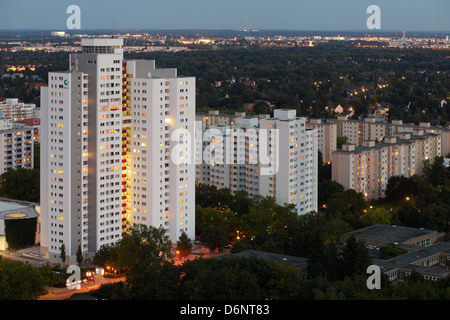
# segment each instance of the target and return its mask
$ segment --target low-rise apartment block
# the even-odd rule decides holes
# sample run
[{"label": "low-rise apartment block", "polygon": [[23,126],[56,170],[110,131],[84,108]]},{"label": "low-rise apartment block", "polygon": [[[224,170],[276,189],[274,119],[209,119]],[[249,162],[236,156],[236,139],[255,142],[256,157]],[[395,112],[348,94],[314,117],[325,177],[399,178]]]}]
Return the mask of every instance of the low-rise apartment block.
[{"label": "low-rise apartment block", "polygon": [[440,142],[441,136],[438,134],[426,134],[420,131],[415,134],[409,133],[402,133],[395,136],[384,137],[381,142],[369,141],[364,141],[362,146],[349,143],[343,145],[342,148],[337,150],[332,153],[332,179],[343,185],[347,189],[353,189],[364,194],[366,198],[372,199],[384,196],[388,180],[392,176],[399,175],[408,177],[413,175],[422,173],[424,160],[433,160],[435,156],[440,155]]},{"label": "low-rise apartment block", "polygon": [[439,134],[441,137],[441,149],[439,155],[445,156],[450,153],[450,129],[445,127],[433,126],[424,122],[417,125],[409,123],[405,123],[401,120],[394,120],[390,122],[383,121],[375,118],[368,118],[361,120],[354,120],[342,115],[336,119],[329,119],[326,121],[337,124],[337,136],[344,136],[348,138],[347,142],[358,145],[362,145],[364,141],[372,140],[377,141],[381,141],[384,137],[398,134],[404,132],[413,132],[422,131],[429,134]]},{"label": "low-rise apartment block", "polygon": [[0,149],[3,155],[0,164],[0,175],[10,169],[17,169],[22,168],[29,169],[33,169],[34,165],[33,155],[34,157],[33,129],[30,127],[19,127],[14,124],[11,119],[0,119]]}]

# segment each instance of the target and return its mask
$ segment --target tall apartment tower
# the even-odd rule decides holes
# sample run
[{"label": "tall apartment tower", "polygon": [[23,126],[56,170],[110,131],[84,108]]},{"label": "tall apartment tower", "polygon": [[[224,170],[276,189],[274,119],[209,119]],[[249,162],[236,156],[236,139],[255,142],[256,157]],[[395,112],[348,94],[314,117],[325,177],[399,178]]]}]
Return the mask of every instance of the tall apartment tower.
[{"label": "tall apartment tower", "polygon": [[275,109],[273,118],[264,119],[260,121],[260,128],[268,130],[277,128],[279,136],[279,156],[278,171],[273,175],[261,175],[260,184],[260,194],[267,196],[275,196],[279,203],[295,204],[299,214],[304,214],[309,212],[318,210],[317,200],[318,166],[318,142],[317,129],[308,129],[306,125],[306,118],[296,116],[296,110],[279,109]]},{"label": "tall apartment tower", "polygon": [[123,110],[127,113],[123,129],[124,135],[123,139],[127,140],[126,153],[127,175],[126,179],[127,215],[128,223],[140,223],[165,228],[174,243],[184,231],[193,240],[195,236],[195,168],[193,157],[194,150],[195,96],[195,77],[177,77],[177,69],[155,69],[155,61],[133,60],[125,62],[126,72],[126,105]]},{"label": "tall apartment tower", "polygon": [[[275,197],[278,204],[294,204],[299,215],[318,210],[317,203],[318,130],[306,128],[306,118],[296,117],[296,110],[276,109],[272,118],[243,117],[235,119],[233,126],[212,126],[209,130],[197,132],[198,140],[203,133],[202,141],[197,142],[197,155],[203,156],[202,162],[198,162],[196,178],[198,182],[215,186],[219,188],[229,188],[233,194],[240,190],[245,190],[250,197],[258,195]],[[206,157],[213,153],[219,159],[226,159],[219,163]],[[216,131],[218,136],[213,136]]]},{"label": "tall apartment tower", "polygon": [[[182,122],[187,125],[194,121],[195,99],[195,79],[184,80],[177,78],[175,69],[155,69],[155,61],[124,61],[123,56],[123,39],[82,39],[82,53],[70,55],[70,71],[49,73],[49,85],[41,89],[42,132],[41,139],[41,212],[42,230],[41,251],[49,256],[50,261],[60,261],[59,255],[64,244],[69,263],[73,263],[79,246],[86,258],[91,258],[102,245],[112,245],[125,234],[134,222],[165,228],[174,242],[184,230],[192,239],[194,230],[193,177],[189,181],[190,165],[177,171],[165,154],[166,150],[176,144],[170,141],[170,133]],[[191,183],[189,204],[183,203],[184,217],[180,218],[181,191],[175,190],[175,179],[187,178],[182,186]],[[191,112],[182,117],[179,100],[189,97]],[[190,81],[188,93],[181,91],[179,82]]]}]

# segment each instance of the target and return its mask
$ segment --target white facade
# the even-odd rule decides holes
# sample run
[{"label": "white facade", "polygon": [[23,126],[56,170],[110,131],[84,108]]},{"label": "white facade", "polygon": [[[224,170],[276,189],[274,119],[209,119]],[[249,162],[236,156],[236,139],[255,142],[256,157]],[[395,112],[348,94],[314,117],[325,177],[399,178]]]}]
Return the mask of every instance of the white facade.
[{"label": "white facade", "polygon": [[303,214],[313,211],[317,211],[317,196],[318,144],[317,129],[307,129],[306,124],[306,118],[300,118],[296,117],[295,110],[286,110],[283,109],[274,111],[274,117],[272,118],[261,120],[261,129],[277,129],[279,134],[279,157],[278,172],[273,175],[265,175],[261,177],[261,195],[274,195],[279,203],[295,204],[299,214]]},{"label": "white facade", "polygon": [[175,69],[154,69],[154,61],[127,61],[123,59],[122,39],[82,39],[82,53],[70,55],[70,72],[49,73],[49,86],[42,88],[42,98],[41,195],[42,234],[41,251],[49,256],[50,261],[60,261],[59,255],[64,242],[69,263],[75,262],[75,254],[80,244],[85,257],[91,258],[101,246],[114,244],[127,232],[132,224],[138,223],[165,228],[174,243],[184,230],[193,240],[195,223],[194,184],[194,166],[173,165],[167,148],[172,148],[171,133],[178,128],[194,129],[195,105],[195,78],[177,78]]},{"label": "white facade", "polygon": [[17,169],[22,168],[29,169],[33,169],[34,165],[33,155],[34,157],[33,129],[28,127],[20,127],[14,126],[10,119],[0,119],[0,149],[3,155],[0,164],[0,175],[10,169]]},{"label": "white facade", "polygon": [[[175,242],[184,231],[193,240],[195,236],[195,168],[193,160],[183,156],[188,150],[193,153],[194,146],[192,142],[194,138],[195,102],[195,77],[177,77],[177,69],[155,69],[155,61],[126,61],[127,89],[128,102],[126,109],[130,111],[131,125],[125,125],[129,150],[127,150],[127,187],[127,199],[130,205],[129,219],[130,223],[141,223],[167,229],[171,239]],[[185,141],[177,140],[179,132],[181,136],[180,139]]]},{"label": "white facade", "polygon": [[[257,117],[246,117],[236,118],[232,127],[213,127],[209,128],[217,131],[217,136],[222,137],[222,141],[217,141],[217,137],[212,138],[214,131],[210,130],[203,132],[203,143],[198,143],[197,148],[203,147],[203,155],[208,155],[213,149],[216,155],[225,154],[225,160],[221,163],[214,161],[198,163],[197,168],[197,181],[221,188],[229,188],[233,193],[243,189],[251,196],[261,195],[275,197],[279,204],[294,204],[299,214],[317,210],[317,155],[318,151],[317,140],[317,129],[306,129],[306,118],[296,118],[296,110],[274,110],[274,117],[261,119]],[[202,150],[197,150],[198,155]],[[201,136],[198,131],[197,137]]]},{"label": "white facade", "polygon": [[8,118],[12,119],[16,121],[33,118],[38,117],[38,111],[36,108],[35,104],[32,104],[20,102],[17,98],[7,98],[6,100],[0,103],[0,118]]}]

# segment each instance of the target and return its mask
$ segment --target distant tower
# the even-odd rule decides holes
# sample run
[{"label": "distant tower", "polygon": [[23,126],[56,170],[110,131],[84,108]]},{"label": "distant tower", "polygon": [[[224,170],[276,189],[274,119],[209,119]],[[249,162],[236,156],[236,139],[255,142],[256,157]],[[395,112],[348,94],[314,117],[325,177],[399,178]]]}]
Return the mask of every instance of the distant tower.
[{"label": "distant tower", "polygon": [[245,17],[244,21],[245,19],[244,24],[244,31],[247,31],[247,18],[245,15]]},{"label": "distant tower", "polygon": [[406,31],[403,31],[403,35],[402,42],[404,46],[406,44],[406,40],[405,35],[406,35]]}]

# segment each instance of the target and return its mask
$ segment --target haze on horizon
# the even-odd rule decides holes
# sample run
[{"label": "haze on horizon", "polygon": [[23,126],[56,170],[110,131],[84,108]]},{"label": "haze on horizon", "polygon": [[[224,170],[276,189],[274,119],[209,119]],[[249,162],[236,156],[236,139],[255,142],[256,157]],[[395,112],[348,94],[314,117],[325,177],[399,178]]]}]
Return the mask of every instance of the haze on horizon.
[{"label": "haze on horizon", "polygon": [[298,0],[230,0],[226,1],[210,0],[129,0],[125,1],[109,0],[0,0],[0,30],[14,29],[56,30],[67,31],[66,21],[71,14],[65,13],[69,5],[78,5],[81,10],[81,30],[113,29],[114,21],[117,30],[122,29],[174,30],[179,29],[247,29],[274,30],[331,31],[367,31],[366,22],[370,15],[366,11],[370,5],[378,5],[381,9],[381,29],[376,31],[433,31],[450,32],[450,1],[446,0]]}]

